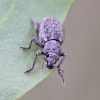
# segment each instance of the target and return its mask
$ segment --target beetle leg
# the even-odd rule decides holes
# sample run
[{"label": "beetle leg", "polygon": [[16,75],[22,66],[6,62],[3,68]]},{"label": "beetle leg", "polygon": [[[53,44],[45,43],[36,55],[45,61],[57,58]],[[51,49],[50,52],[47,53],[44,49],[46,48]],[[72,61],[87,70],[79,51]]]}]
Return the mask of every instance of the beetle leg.
[{"label": "beetle leg", "polygon": [[40,24],[39,22],[35,22],[32,20],[31,19],[31,23],[34,27],[35,33],[37,34],[37,38],[38,36]]},{"label": "beetle leg", "polygon": [[35,38],[33,37],[30,41],[28,46],[26,47],[19,47],[23,50],[26,50],[31,48],[32,42],[33,42],[37,45],[41,47],[42,47],[42,46],[39,41]]},{"label": "beetle leg", "polygon": [[58,56],[63,56],[58,66],[57,65],[58,70],[58,74],[62,77],[62,85],[64,86],[65,85],[64,76],[63,75],[64,71],[65,70],[61,69],[61,65],[63,62],[66,56],[67,55],[63,52]]},{"label": "beetle leg", "polygon": [[38,50],[35,54],[34,60],[32,66],[29,70],[25,71],[25,73],[27,73],[31,72],[34,68],[36,61],[36,60],[38,56],[43,54],[44,53],[40,50]]}]

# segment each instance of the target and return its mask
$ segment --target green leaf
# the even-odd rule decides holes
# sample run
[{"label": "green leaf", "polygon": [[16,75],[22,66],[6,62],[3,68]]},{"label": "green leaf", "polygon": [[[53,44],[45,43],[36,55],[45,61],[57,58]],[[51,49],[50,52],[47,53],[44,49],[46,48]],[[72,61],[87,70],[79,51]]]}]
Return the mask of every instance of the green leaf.
[{"label": "green leaf", "polygon": [[28,75],[24,74],[24,70],[25,71],[31,67],[33,60],[34,55],[37,50],[40,49],[40,48],[33,43],[31,49],[23,52],[20,48],[20,46],[26,46],[29,42],[29,41],[33,36],[36,37],[33,27],[30,23],[30,19],[32,19],[35,21],[41,21],[44,17],[51,16],[56,18],[60,20],[61,23],[63,23],[69,10],[69,9],[74,1],[72,0],[11,0],[1,0],[0,3],[0,100],[10,100],[15,100],[23,95],[38,84],[49,75],[50,75],[53,70],[48,70],[45,66],[43,74],[40,72],[42,63],[42,60],[43,56],[39,57],[38,56],[37,62],[35,66],[35,69]]}]

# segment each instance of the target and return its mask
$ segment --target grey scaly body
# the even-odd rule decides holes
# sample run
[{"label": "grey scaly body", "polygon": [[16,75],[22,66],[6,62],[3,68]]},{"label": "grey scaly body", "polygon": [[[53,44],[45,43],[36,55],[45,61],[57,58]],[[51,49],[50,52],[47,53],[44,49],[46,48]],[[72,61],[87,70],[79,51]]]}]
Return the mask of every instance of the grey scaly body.
[{"label": "grey scaly body", "polygon": [[63,86],[64,84],[63,70],[61,69],[61,65],[63,62],[65,58],[66,54],[63,52],[61,52],[61,46],[64,40],[64,31],[62,26],[59,21],[55,19],[50,17],[47,17],[45,18],[41,21],[41,23],[36,22],[32,21],[32,23],[34,26],[35,31],[37,35],[38,39],[37,39],[33,37],[30,41],[29,45],[26,47],[19,47],[23,50],[26,50],[31,48],[31,45],[33,41],[34,43],[44,49],[42,50],[38,50],[35,55],[33,63],[31,68],[24,73],[28,73],[34,69],[34,66],[36,62],[37,56],[41,55],[45,55],[47,57],[43,59],[46,63],[47,68],[51,69],[55,67],[56,66],[54,66],[59,59],[59,57],[63,56],[62,57],[62,58],[58,66],[57,65],[58,73],[62,78],[63,80]]}]

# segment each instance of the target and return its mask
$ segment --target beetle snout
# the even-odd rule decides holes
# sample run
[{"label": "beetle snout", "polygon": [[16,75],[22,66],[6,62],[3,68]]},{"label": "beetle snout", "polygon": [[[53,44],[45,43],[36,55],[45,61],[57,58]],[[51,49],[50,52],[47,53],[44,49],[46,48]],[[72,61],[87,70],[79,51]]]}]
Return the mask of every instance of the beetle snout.
[{"label": "beetle snout", "polygon": [[52,69],[54,68],[54,65],[52,63],[51,65],[47,65],[47,68]]},{"label": "beetle snout", "polygon": [[54,62],[51,62],[53,61],[49,59],[49,60],[46,61],[46,64],[47,68],[52,69],[54,68]]}]

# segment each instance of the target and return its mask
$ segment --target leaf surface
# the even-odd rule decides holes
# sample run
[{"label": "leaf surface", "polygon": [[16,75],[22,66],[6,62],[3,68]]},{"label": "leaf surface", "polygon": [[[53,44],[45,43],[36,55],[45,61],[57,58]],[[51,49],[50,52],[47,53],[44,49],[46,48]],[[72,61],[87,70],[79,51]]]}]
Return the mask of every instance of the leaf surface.
[{"label": "leaf surface", "polygon": [[23,52],[20,48],[20,46],[27,46],[29,42],[29,41],[33,36],[36,37],[33,27],[30,23],[30,19],[32,19],[35,21],[41,21],[44,17],[51,16],[56,18],[62,23],[63,23],[69,10],[71,6],[74,1],[72,0],[1,0],[0,3],[0,100],[9,100],[15,100],[23,95],[27,92],[34,87],[54,71],[52,70],[48,70],[45,66],[43,74],[40,72],[42,63],[43,59],[42,61],[43,56],[39,57],[38,58],[36,63],[35,68],[29,75],[24,74],[24,70],[25,71],[31,67],[35,53],[40,48],[33,43],[31,49]]}]

